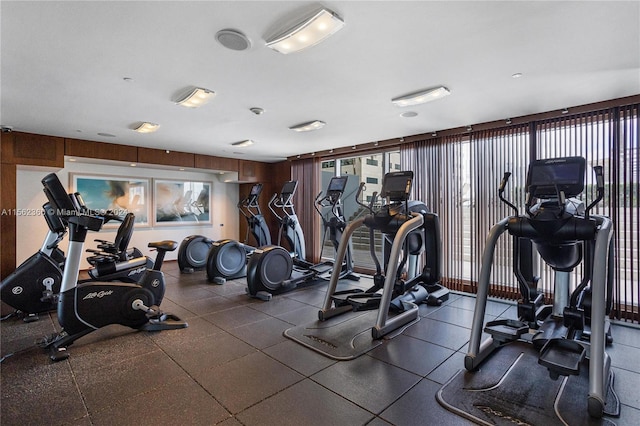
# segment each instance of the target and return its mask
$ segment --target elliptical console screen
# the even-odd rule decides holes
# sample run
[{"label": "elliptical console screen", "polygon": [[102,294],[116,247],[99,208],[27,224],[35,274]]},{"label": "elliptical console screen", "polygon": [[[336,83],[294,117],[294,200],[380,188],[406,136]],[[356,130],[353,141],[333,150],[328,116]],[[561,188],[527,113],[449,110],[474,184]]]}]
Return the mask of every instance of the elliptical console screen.
[{"label": "elliptical console screen", "polygon": [[283,186],[281,191],[281,195],[284,196],[288,197],[292,196],[295,192],[297,187],[297,181],[287,181]]},{"label": "elliptical console screen", "polygon": [[400,172],[391,172],[384,175],[380,197],[388,197],[393,202],[403,201],[408,200],[413,178],[413,171],[402,171]]},{"label": "elliptical console screen", "polygon": [[563,158],[537,160],[530,163],[527,181],[527,187],[533,196],[539,198],[556,198],[561,190],[567,197],[574,197],[580,194],[584,189],[584,180],[585,176],[586,160],[581,157],[567,157]]},{"label": "elliptical console screen", "polygon": [[348,176],[339,176],[335,177],[332,177],[329,183],[327,191],[329,193],[334,192],[338,192],[343,193],[346,187]]},{"label": "elliptical console screen", "polygon": [[262,184],[260,183],[253,185],[250,192],[250,197],[253,196],[257,197],[258,196],[260,195],[262,188]]}]

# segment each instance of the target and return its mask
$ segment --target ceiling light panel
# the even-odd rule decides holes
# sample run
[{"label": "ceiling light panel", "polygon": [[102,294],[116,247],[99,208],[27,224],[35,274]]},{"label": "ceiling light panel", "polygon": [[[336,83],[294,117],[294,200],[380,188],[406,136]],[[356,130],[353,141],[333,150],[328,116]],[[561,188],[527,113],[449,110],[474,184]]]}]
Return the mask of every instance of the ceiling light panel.
[{"label": "ceiling light panel", "polygon": [[297,132],[306,132],[320,129],[326,125],[326,123],[322,121],[318,120],[313,121],[299,124],[291,127],[289,127],[289,129]]},{"label": "ceiling light panel", "polygon": [[197,87],[192,89],[185,95],[175,102],[185,107],[192,108],[196,108],[204,105],[210,101],[215,95],[215,92],[207,89]]},{"label": "ceiling light panel", "polygon": [[413,93],[392,99],[392,103],[400,107],[403,107],[421,104],[442,98],[449,95],[450,91],[444,86],[437,87]]},{"label": "ceiling light panel", "polygon": [[151,133],[155,132],[159,128],[159,124],[157,124],[149,122],[141,122],[134,130],[139,133]]},{"label": "ceiling light panel", "polygon": [[325,8],[323,8],[314,15],[298,23],[290,29],[267,41],[267,46],[276,51],[283,54],[287,54],[300,51],[319,43],[338,31],[344,26],[344,22],[337,14]]},{"label": "ceiling light panel", "polygon": [[235,142],[231,144],[232,146],[239,147],[247,147],[252,145],[255,143],[251,140],[245,140],[243,141]]}]

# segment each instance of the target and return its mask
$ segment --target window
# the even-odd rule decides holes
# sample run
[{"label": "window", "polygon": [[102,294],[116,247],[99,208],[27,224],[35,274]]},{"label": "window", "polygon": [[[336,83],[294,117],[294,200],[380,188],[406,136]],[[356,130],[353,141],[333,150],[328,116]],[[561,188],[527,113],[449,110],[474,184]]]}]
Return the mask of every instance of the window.
[{"label": "window", "polygon": [[[344,215],[348,223],[356,218],[368,213],[367,209],[356,203],[355,198],[360,182],[364,182],[365,186],[362,192],[360,201],[367,205],[371,203],[373,193],[380,193],[382,178],[387,171],[396,170],[400,163],[399,150],[371,155],[326,161],[322,162],[322,187],[325,191],[331,177],[338,175],[350,175],[342,201]],[[354,232],[352,239],[353,254],[356,268],[370,271],[376,267],[369,253],[369,236],[368,229],[364,226]],[[323,247],[322,258],[333,258],[334,254],[333,244],[329,241],[327,232]],[[382,259],[381,248],[381,236],[376,233],[375,238],[376,242],[375,246],[379,258]],[[327,210],[324,214],[331,214]]]},{"label": "window", "polygon": [[[639,104],[527,123],[521,125],[413,142],[401,146],[402,167],[419,173],[414,181],[414,199],[420,199],[440,216],[443,247],[443,273],[445,284],[456,290],[473,292],[480,272],[481,259],[488,230],[501,219],[514,213],[498,198],[497,189],[505,171],[512,173],[504,196],[524,213],[526,175],[531,156],[541,159],[576,155],[585,157],[588,165],[586,187],[581,197],[587,205],[596,198],[592,166],[604,165],[605,198],[591,213],[606,215],[612,219],[614,226],[615,256],[614,287],[614,316],[636,322],[640,319],[638,312],[640,288],[640,191]],[[518,298],[518,287],[512,271],[511,239],[503,235],[496,249],[491,278],[493,296]],[[542,270],[540,286],[548,296],[552,294],[554,286],[550,268],[545,266]]]}]

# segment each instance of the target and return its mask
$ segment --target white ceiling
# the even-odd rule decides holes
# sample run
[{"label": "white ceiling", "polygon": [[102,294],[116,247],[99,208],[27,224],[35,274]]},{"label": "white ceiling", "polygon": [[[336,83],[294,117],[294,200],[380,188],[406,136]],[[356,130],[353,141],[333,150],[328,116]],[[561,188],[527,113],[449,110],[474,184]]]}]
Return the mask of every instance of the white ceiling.
[{"label": "white ceiling", "polygon": [[[302,52],[283,56],[265,46],[265,37],[277,30],[280,24],[321,5],[315,2],[273,1],[56,1],[36,2],[3,0],[0,4],[1,24],[1,124],[19,131],[271,162],[288,156],[435,131],[591,103],[640,93],[640,1],[584,1],[580,2],[486,1],[328,1],[321,3],[344,18],[345,28],[326,41]],[[438,85],[448,86],[452,95],[432,103],[400,109],[389,102],[391,98]],[[200,109],[185,109],[172,102],[178,92],[189,86],[200,86],[216,91],[216,98]],[[249,37],[253,45],[246,51],[227,50],[214,39],[217,31],[227,28],[239,29]],[[318,118],[328,124],[316,132],[294,133],[287,127]],[[154,134],[137,134],[130,126],[142,120],[161,124]],[[256,142],[249,148],[234,148],[229,144],[249,138]],[[266,112],[259,116],[249,111],[251,107],[262,107]],[[405,110],[419,113],[411,119],[399,116]],[[523,78],[511,78],[514,73],[523,73]]]}]

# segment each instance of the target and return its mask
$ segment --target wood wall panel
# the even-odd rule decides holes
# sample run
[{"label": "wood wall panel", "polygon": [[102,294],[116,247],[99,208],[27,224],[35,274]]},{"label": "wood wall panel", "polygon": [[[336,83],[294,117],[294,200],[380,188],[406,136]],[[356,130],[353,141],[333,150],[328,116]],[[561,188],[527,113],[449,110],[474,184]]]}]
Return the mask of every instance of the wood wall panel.
[{"label": "wood wall panel", "polygon": [[2,133],[2,163],[41,166],[60,168],[64,168],[64,138],[24,133],[13,132],[11,133]]},{"label": "wood wall panel", "polygon": [[194,159],[196,168],[203,169],[223,171],[239,171],[239,160],[235,159],[212,156],[196,154]]},{"label": "wood wall panel", "polygon": [[131,162],[138,162],[138,148],[133,146],[74,139],[67,139],[65,141],[65,155],[79,157],[111,160]]},{"label": "wood wall panel", "polygon": [[17,168],[15,164],[4,164],[0,163],[0,178],[2,182],[0,186],[0,226],[0,277],[3,279],[15,270],[16,264],[16,215],[13,214],[16,208],[16,182],[17,178],[16,173]]},{"label": "wood wall panel", "polygon": [[138,147],[138,162],[142,163],[162,165],[195,168],[195,154],[183,152],[168,150],[155,149]]}]

